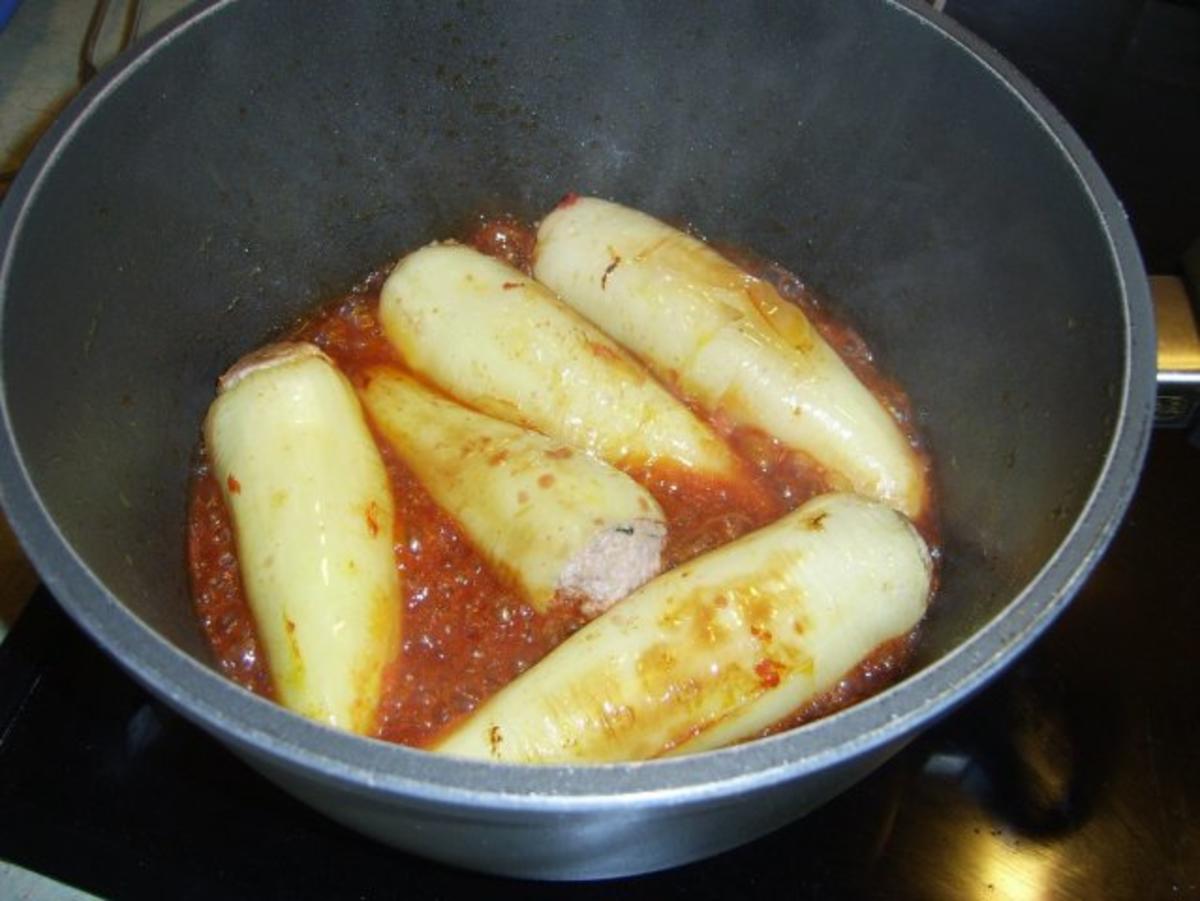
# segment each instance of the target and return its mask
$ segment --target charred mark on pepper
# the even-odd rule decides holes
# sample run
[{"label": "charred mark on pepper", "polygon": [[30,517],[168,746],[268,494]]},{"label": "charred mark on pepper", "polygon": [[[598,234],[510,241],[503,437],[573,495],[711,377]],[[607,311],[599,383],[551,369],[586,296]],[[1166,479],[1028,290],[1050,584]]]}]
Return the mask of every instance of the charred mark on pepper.
[{"label": "charred mark on pepper", "polygon": [[228,490],[231,494],[239,494],[241,491],[241,484],[231,473],[227,478],[226,482]]},{"label": "charred mark on pepper", "polygon": [[619,255],[614,254],[611,262],[607,267],[602,275],[601,282],[602,290],[606,290],[607,282],[609,276],[616,268],[620,264],[621,260]]},{"label": "charred mark on pepper", "polygon": [[620,359],[619,354],[610,347],[599,342],[593,341],[588,341],[587,345],[592,354],[600,359],[613,360],[615,361]]},{"label": "charred mark on pepper", "polygon": [[728,636],[728,631],[720,620],[716,608],[705,604],[700,604],[695,607],[691,620],[692,638],[698,645],[705,647],[714,647],[725,642]]}]

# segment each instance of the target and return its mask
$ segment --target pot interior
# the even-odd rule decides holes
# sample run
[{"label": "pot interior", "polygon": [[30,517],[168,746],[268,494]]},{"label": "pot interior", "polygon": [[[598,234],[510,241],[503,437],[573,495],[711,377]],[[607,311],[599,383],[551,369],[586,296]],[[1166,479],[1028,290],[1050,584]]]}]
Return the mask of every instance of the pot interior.
[{"label": "pot interior", "polygon": [[[36,157],[43,168],[5,204],[10,246],[3,273],[3,387],[12,439],[33,491],[74,555],[51,549],[52,534],[21,530],[43,570],[82,565],[129,611],[181,651],[207,664],[209,656],[191,611],[185,573],[184,515],[188,466],[218,372],[304,311],[405,250],[455,231],[475,213],[507,211],[535,219],[567,191],[602,195],[696,227],[709,237],[753,249],[798,273],[869,340],[885,369],[909,389],[934,458],[946,541],[942,590],[924,637],[918,665],[929,666],[993,619],[1044,567],[1081,516],[1122,420],[1126,389],[1127,313],[1110,234],[1076,166],[1027,104],[959,45],[918,17],[883,2],[749,7],[741,4],[480,4],[464,14],[434,3],[307,4],[230,2],[211,5],[137,61],[91,89]],[[84,619],[92,596],[62,600]]]}]

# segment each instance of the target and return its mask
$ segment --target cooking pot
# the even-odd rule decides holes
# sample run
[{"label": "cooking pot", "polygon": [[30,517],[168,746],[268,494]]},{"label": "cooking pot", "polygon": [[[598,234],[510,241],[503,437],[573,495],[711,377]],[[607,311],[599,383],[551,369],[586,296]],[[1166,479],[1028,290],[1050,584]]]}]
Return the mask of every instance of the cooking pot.
[{"label": "cooking pot", "polygon": [[[1,485],[4,505],[28,553],[66,610],[140,682],[290,792],[352,828],[404,849],[482,871],[550,878],[615,876],[671,866],[742,843],[801,815],[863,776],[998,673],[1062,611],[1109,541],[1136,482],[1153,414],[1154,342],[1146,279],[1122,208],[1077,136],[1022,77],[962,29],[914,4],[876,0],[779,4],[361,2],[357,4],[214,0],[192,8],[91,84],[40,144],[0,209]],[[184,554],[185,483],[202,416],[222,368],[306,310],[407,248],[454,233],[475,214],[504,211],[535,219],[568,190],[610,196],[779,261],[798,272],[876,347],[881,366],[909,389],[935,462],[945,542],[941,591],[926,624],[914,670],[902,683],[855,707],[785,734],[690,758],[597,767],[511,767],[460,761],[334,732],[243,691],[216,673],[189,603]]]}]

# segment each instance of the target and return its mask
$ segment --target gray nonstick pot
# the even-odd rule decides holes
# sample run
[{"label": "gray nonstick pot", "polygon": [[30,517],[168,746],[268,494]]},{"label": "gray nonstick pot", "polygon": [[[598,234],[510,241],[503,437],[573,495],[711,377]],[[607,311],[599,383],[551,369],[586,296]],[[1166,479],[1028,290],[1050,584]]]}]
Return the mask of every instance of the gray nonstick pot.
[{"label": "gray nonstick pot", "polygon": [[[405,849],[481,871],[551,878],[612,876],[668,867],[737,845],[796,818],[860,778],[1009,664],[1062,610],[1107,545],[1137,480],[1153,413],[1154,336],[1146,283],[1129,226],[1109,186],[1078,138],[1022,77],[958,27],[914,4],[869,0],[752,3],[447,3],[218,0],[199,4],[90,84],[38,147],[0,208],[0,490],[14,528],[45,581],[68,612],[142,684],[293,794],[356,830]],[[507,211],[535,219],[567,191],[599,194],[697,227],[710,237],[752,249],[798,272],[874,345],[883,368],[909,389],[935,460],[946,542],[941,590],[911,676],[866,703],[783,735],[685,759],[583,768],[474,764],[332,732],[245,692],[216,673],[190,607],[183,554],[187,465],[219,371],[298,315],[404,250],[455,231],[475,213]]]}]

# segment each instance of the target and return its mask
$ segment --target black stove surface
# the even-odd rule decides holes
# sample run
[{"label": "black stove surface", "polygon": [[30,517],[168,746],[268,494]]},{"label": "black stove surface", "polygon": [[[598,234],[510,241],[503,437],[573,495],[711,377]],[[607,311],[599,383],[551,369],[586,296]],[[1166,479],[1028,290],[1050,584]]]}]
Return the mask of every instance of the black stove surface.
[{"label": "black stove surface", "polygon": [[[740,849],[684,868],[618,882],[563,886],[502,880],[450,869],[365,840],[293,801],[135,685],[81,634],[43,589],[0,649],[0,858],[105,897],[460,897],[472,892],[533,898],[568,893],[580,898],[612,892],[628,897],[1109,898],[1200,897],[1200,654],[1200,450],[1181,432],[1160,432],[1153,439],[1145,477],[1113,545],[1067,612],[1007,674],[860,784],[803,820]],[[1167,271],[1200,230],[1200,8],[1196,3],[1143,0],[951,0],[947,10],[1007,54],[1061,109],[1091,147],[1130,211],[1148,266]]]}]

